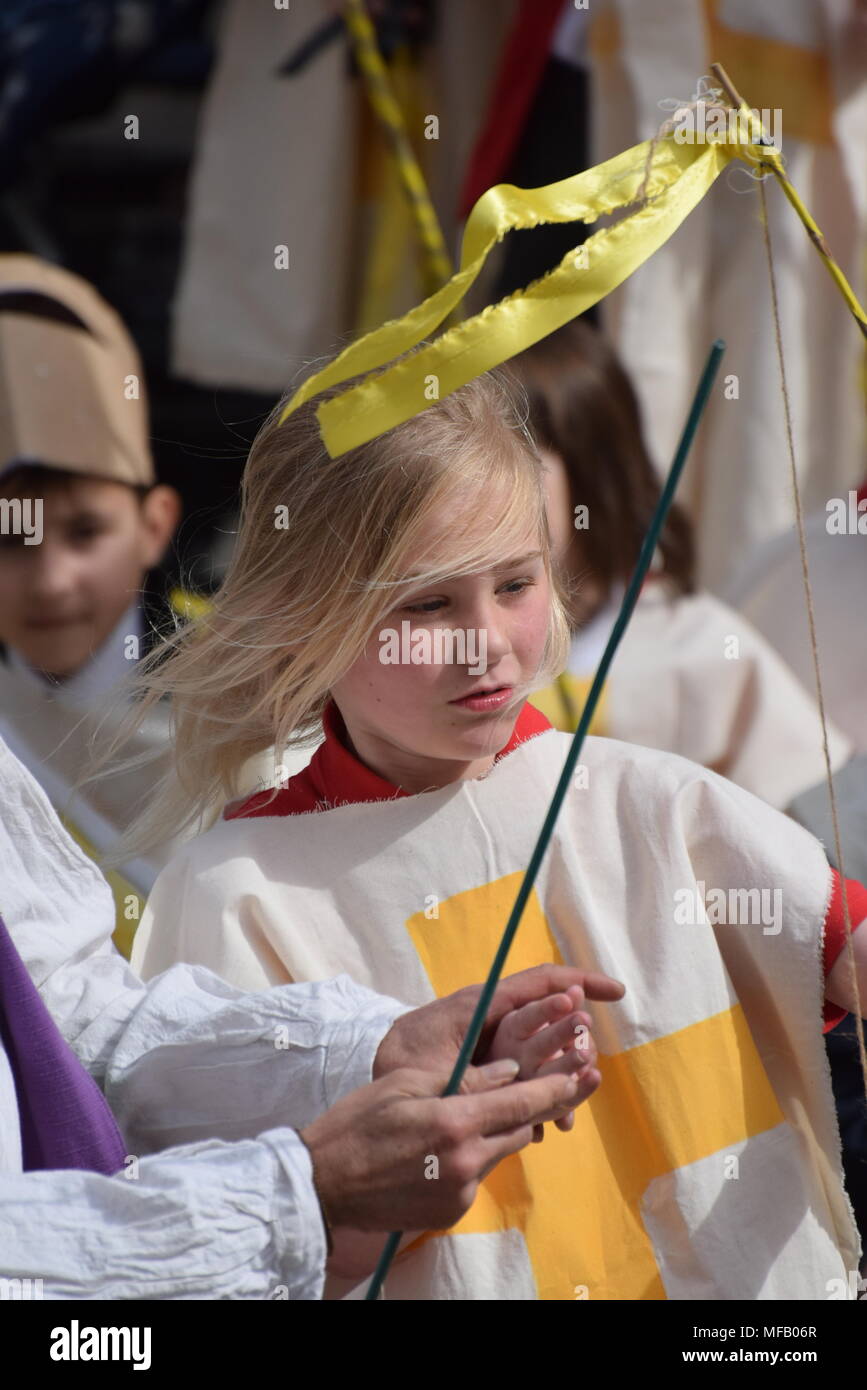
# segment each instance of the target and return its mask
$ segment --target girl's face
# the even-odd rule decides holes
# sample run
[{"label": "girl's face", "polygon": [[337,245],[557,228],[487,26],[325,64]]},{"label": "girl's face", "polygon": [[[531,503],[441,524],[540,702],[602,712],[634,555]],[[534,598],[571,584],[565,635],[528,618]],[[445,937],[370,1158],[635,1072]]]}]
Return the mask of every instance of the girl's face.
[{"label": "girl's face", "polygon": [[407,791],[416,792],[485,774],[510,737],[526,695],[534,687],[547,636],[551,594],[537,526],[532,525],[494,569],[407,591],[366,647],[364,653],[332,690],[356,754],[373,770]]}]

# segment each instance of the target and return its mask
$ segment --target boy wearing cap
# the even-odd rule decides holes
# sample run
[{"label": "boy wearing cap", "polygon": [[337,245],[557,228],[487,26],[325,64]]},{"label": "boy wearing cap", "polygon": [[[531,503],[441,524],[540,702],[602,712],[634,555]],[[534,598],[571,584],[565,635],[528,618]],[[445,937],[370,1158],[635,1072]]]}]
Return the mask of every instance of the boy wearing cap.
[{"label": "boy wearing cap", "polygon": [[[162,561],[180,517],[180,500],[174,489],[157,483],[148,442],[147,410],[139,355],[119,318],[88,283],[62,269],[26,256],[0,256],[0,734],[38,779],[80,842],[97,857],[107,852],[167,764],[158,756],[142,767],[79,786],[97,742],[125,712],[126,701],[116,688],[147,648],[152,626],[146,576]],[[118,944],[128,949],[144,897],[171,847],[164,852],[126,865],[110,877],[118,905]],[[168,714],[159,710],[141,734],[133,753],[158,753],[168,740]]]}]

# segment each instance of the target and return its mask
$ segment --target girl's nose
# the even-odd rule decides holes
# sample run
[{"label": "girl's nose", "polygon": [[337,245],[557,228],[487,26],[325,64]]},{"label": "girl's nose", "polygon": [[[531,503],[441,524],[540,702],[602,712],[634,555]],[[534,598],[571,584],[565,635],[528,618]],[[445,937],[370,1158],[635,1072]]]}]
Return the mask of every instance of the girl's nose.
[{"label": "girl's nose", "polygon": [[477,646],[485,650],[487,667],[492,667],[512,650],[512,644],[505,616],[495,603],[480,606],[475,618],[477,633]]}]

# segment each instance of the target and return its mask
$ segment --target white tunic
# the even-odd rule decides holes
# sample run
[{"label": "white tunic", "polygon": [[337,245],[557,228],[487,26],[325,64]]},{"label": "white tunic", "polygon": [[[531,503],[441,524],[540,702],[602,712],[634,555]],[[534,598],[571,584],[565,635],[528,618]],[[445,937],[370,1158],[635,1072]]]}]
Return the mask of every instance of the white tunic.
[{"label": "white tunic", "polygon": [[[824,697],[828,714],[849,737],[859,753],[867,752],[867,610],[864,599],[867,588],[867,536],[856,533],[839,535],[828,532],[828,513],[823,508],[806,519],[806,541]],[[813,664],[804,596],[799,542],[796,533],[790,529],[756,549],[728,591],[727,597],[766,638],[801,680],[813,687]]]},{"label": "white tunic", "polygon": [[[727,343],[719,387],[713,390],[680,494],[695,522],[702,581],[718,591],[733,578],[753,547],[791,523],[793,512],[765,248],[759,221],[759,192],[748,168],[737,160],[664,246],[601,305],[601,319],[638,391],[652,456],[663,469],[671,459],[708,346],[717,335]],[[664,0],[665,22],[660,23],[660,6],[633,0],[589,5],[601,33],[593,51],[593,164],[656,134],[674,104],[689,102],[712,61],[722,61],[749,104],[767,108],[768,133],[779,138],[788,177],[824,234],[836,260],[863,303],[865,227],[867,223],[867,92],[860,49],[845,32],[856,7],[845,0]],[[803,501],[810,510],[863,472],[863,342],[802,225],[776,186],[766,196]]]},{"label": "white tunic", "polygon": [[[830,891],[830,872],[819,842],[760,800],[684,759],[605,739],[589,739],[505,968],[507,973],[550,960],[604,970],[628,986],[623,1002],[593,1008],[603,1085],[577,1112],[571,1134],[554,1133],[496,1167],[461,1223],[447,1233],[433,1233],[400,1255],[386,1285],[386,1297],[402,1299],[824,1299],[830,1281],[857,1267],[857,1238],[842,1185],[837,1127],[822,1036],[821,934]],[[136,943],[134,958],[147,976],[177,959],[204,963],[248,989],[289,979],[316,980],[346,969],[361,983],[419,1003],[485,977],[566,755],[568,737],[548,729],[501,758],[486,777],[403,798],[300,814],[224,821],[182,850],[156,882]],[[722,892],[729,907],[722,920],[710,899]]]},{"label": "white tunic", "polygon": [[76,1171],[22,1173],[17,1104],[6,1054],[0,1049],[0,1275],[5,1279],[42,1279],[45,1298],[149,1299],[268,1298],[317,1299],[324,1283],[325,1240],[307,1150],[295,1132],[349,1091],[370,1080],[375,1049],[403,1007],[344,980],[245,995],[201,968],[177,966],[146,987],[109,943],[114,919],[111,896],[98,871],[65,834],[41,789],[0,740],[0,911],[36,986],[64,1036],[105,1091],[132,1154],[140,1159],[137,1177],[108,1177]]},{"label": "white tunic", "polygon": [[[819,714],[809,676],[796,677],[769,642],[742,615],[707,592],[673,596],[664,583],[654,582],[644,588],[611,669],[592,731],[597,734],[679,754],[724,775],[777,808],[785,809],[794,797],[826,777]],[[556,684],[530,697],[556,727],[573,730],[619,608],[620,593],[573,641],[568,670]],[[842,766],[852,749],[848,739],[829,723],[829,747],[833,770]],[[575,716],[565,708],[563,686]]]},{"label": "white tunic", "polygon": [[[140,806],[148,800],[169,765],[169,716],[165,706],[155,705],[133,741],[129,754],[148,758],[144,765],[90,782],[85,780],[95,752],[129,712],[129,696],[122,683],[130,674],[133,664],[123,658],[128,636],[141,640],[142,617],[136,605],[126,612],[100,649],[68,680],[56,684],[32,670],[16,651],[8,650],[0,663],[0,737],[36,778],[81,845],[96,857],[110,852]],[[162,866],[168,861],[173,844],[167,843],[146,857],[126,862],[114,882],[119,903],[118,922],[123,923],[122,908],[126,894],[135,893],[144,900]]]}]

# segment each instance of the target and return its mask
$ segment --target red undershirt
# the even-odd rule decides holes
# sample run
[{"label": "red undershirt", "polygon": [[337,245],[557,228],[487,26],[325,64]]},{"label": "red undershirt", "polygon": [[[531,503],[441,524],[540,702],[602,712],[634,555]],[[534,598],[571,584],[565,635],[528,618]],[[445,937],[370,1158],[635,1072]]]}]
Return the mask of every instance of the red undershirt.
[{"label": "red undershirt", "polygon": [[[345,725],[334,701],[330,701],[323,714],[324,740],[316,750],[308,766],[293,777],[274,795],[269,791],[259,792],[239,804],[235,802],[223,811],[226,820],[287,816],[322,811],[341,805],[369,803],[415,795],[379,776],[365,765],[348,749]],[[826,977],[846,943],[841,881],[836,870],[832,869],[832,892],[825,920],[823,964]],[[528,702],[523,706],[510,739],[495,757],[495,763],[528,740],[552,727],[544,715]],[[848,905],[853,926],[867,918],[867,888],[851,878],[847,883]],[[846,1011],[826,1001],[823,1016],[826,1033],[845,1016]]]}]

